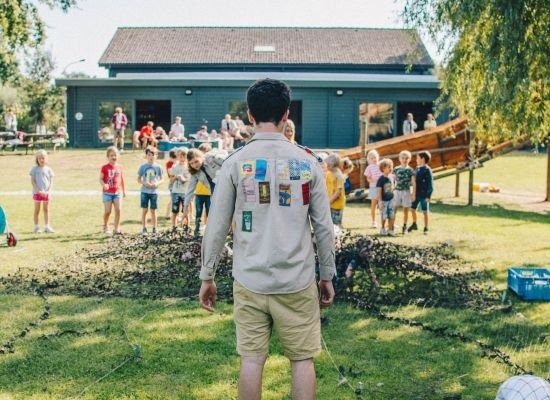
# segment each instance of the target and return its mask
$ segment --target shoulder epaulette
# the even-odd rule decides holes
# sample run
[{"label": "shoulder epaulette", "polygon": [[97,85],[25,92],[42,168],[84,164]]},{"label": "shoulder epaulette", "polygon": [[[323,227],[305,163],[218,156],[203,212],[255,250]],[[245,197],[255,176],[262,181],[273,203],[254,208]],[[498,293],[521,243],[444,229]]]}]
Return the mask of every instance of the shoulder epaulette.
[{"label": "shoulder epaulette", "polygon": [[303,150],[308,154],[309,154],[315,158],[320,164],[321,162],[322,164],[323,160],[309,148],[305,146],[300,145],[296,143],[294,143],[295,145]]}]

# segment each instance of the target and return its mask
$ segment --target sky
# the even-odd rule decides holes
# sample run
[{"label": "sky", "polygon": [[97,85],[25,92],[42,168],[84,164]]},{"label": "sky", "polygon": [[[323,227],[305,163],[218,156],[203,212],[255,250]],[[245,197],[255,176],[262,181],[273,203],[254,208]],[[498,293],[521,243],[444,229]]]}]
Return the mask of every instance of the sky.
[{"label": "sky", "polygon": [[[399,15],[404,0],[203,0],[78,0],[77,7],[71,9],[66,13],[56,9],[51,10],[43,5],[39,7],[40,14],[47,27],[47,38],[45,47],[51,51],[57,66],[53,76],[59,76],[64,72],[83,72],[91,76],[106,77],[108,71],[96,65],[118,27],[139,26],[147,27],[156,26],[239,26],[300,27],[355,27],[378,28],[403,28],[403,22]],[[434,47],[429,42],[425,42],[432,59],[438,60]],[[83,58],[87,61],[70,64]]]}]

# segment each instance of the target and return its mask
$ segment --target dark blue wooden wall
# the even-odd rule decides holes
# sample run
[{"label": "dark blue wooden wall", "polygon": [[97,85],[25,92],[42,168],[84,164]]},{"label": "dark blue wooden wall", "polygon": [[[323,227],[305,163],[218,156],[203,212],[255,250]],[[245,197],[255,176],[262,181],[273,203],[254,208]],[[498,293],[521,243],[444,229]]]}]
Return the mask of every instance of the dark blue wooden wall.
[{"label": "dark blue wooden wall", "polygon": [[[245,101],[246,87],[239,88],[223,87],[192,87],[192,95],[186,95],[183,87],[79,87],[69,86],[67,93],[67,105],[68,125],[72,145],[76,147],[95,147],[99,145],[97,137],[99,126],[98,105],[104,101],[170,100],[172,107],[172,119],[177,115],[182,116],[187,133],[192,133],[197,130],[204,120],[208,121],[209,129],[219,129],[220,121],[228,111],[229,102],[236,100]],[[439,94],[439,90],[421,89],[346,89],[341,97],[336,95],[336,89],[294,87],[293,92],[293,100],[300,100],[302,104],[302,144],[314,148],[345,148],[357,145],[359,136],[358,108],[361,102],[394,103],[395,110],[398,101],[430,102],[435,100]],[[80,111],[84,116],[81,121],[75,121],[74,114]],[[439,120],[447,119],[447,115],[441,115]],[[395,127],[401,121],[394,120]],[[423,118],[418,118],[417,122],[423,122]]]}]

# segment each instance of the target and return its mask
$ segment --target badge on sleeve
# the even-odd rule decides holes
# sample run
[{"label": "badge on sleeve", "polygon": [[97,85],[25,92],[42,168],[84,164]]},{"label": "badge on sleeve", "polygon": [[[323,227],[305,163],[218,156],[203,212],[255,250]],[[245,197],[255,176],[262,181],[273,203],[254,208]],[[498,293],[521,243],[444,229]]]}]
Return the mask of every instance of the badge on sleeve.
[{"label": "badge on sleeve", "polygon": [[308,181],[308,182],[312,180],[311,166],[309,162],[305,160],[301,160],[300,163],[300,179],[303,181]]},{"label": "badge on sleeve", "polygon": [[243,211],[242,214],[242,231],[247,232],[252,232],[252,211]]},{"label": "badge on sleeve", "polygon": [[270,204],[270,183],[268,182],[259,182],[259,200],[260,204]]},{"label": "badge on sleeve", "polygon": [[258,159],[257,161],[256,159],[255,172],[255,179],[261,181],[265,180],[267,168],[267,161],[263,159]]},{"label": "badge on sleeve", "polygon": [[243,161],[245,162],[241,162],[241,174],[244,175],[249,175],[254,174],[254,161]]},{"label": "badge on sleeve", "polygon": [[290,178],[289,170],[287,161],[285,160],[277,160],[276,162],[276,166],[277,176],[279,180],[289,180]]},{"label": "badge on sleeve", "polygon": [[291,203],[291,188],[289,184],[279,184],[279,205],[281,206],[290,207]]},{"label": "badge on sleeve", "polygon": [[310,201],[310,186],[309,182],[307,183],[303,183],[302,186],[302,191],[303,205],[308,205]]},{"label": "badge on sleeve", "polygon": [[242,182],[244,197],[245,202],[250,203],[256,202],[256,196],[254,180],[250,177],[248,178],[244,178]]},{"label": "badge on sleeve", "polygon": [[289,159],[288,161],[290,177],[290,180],[299,180],[300,178],[300,160],[293,159]]}]

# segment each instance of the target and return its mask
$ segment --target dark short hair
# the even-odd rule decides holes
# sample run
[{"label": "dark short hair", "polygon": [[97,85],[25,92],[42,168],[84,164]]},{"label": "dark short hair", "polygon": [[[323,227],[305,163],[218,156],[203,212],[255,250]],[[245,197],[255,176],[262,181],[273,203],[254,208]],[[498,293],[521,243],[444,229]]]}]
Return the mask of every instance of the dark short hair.
[{"label": "dark short hair", "polygon": [[158,150],[155,147],[149,146],[145,149],[145,153],[146,155],[150,153],[155,155],[158,154]]},{"label": "dark short hair", "polygon": [[249,87],[247,93],[247,106],[256,123],[267,122],[279,124],[282,118],[289,108],[291,99],[291,88],[284,82],[267,78],[268,79],[258,80]]},{"label": "dark short hair", "polygon": [[169,157],[171,158],[175,158],[179,155],[177,155],[177,150],[175,149],[171,149],[169,152]]},{"label": "dark short hair", "polygon": [[429,151],[422,151],[418,153],[419,158],[420,157],[423,158],[427,165],[429,163],[431,159],[431,155]]}]

